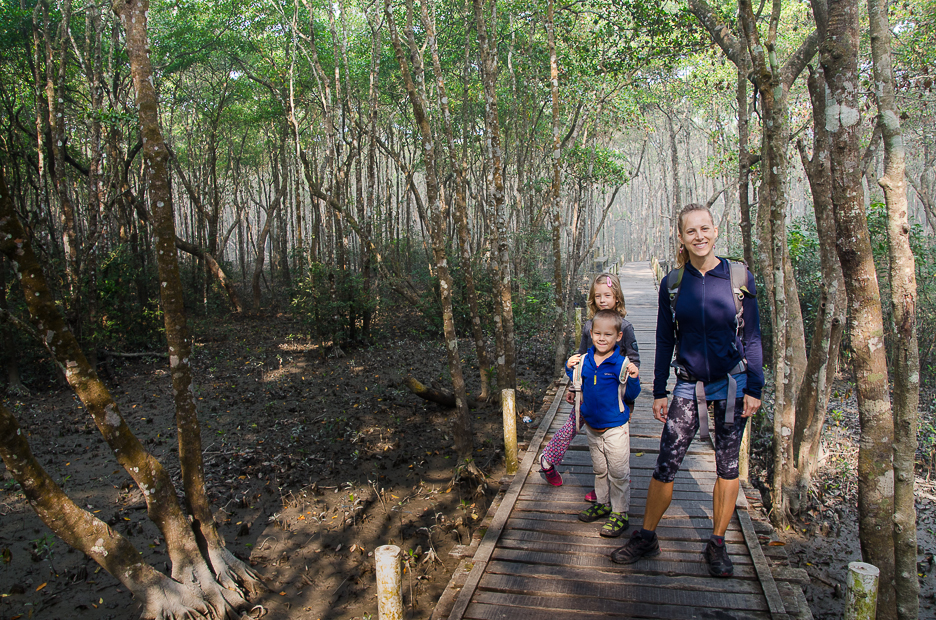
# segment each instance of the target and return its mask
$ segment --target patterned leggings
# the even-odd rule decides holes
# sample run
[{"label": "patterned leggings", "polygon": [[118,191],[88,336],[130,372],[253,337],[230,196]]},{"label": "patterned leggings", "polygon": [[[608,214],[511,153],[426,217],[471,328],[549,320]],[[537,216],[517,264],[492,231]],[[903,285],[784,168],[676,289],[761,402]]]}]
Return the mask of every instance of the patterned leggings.
[{"label": "patterned leggings", "polygon": [[543,457],[553,466],[557,465],[561,463],[565,453],[572,440],[576,435],[574,410],[569,416],[569,418],[562,428],[555,432],[553,436],[547,444],[542,453]]},{"label": "patterned leggings", "polygon": [[[659,481],[668,483],[674,480],[691,442],[699,428],[699,421],[695,399],[674,397],[669,407],[667,418],[660,440],[660,450],[656,468],[652,476]],[[729,427],[724,424],[727,400],[708,401],[714,405],[716,470],[718,477],[727,480],[738,479],[740,445],[747,420],[740,415],[744,407],[743,398],[737,398],[735,408],[736,413],[734,424]]]}]

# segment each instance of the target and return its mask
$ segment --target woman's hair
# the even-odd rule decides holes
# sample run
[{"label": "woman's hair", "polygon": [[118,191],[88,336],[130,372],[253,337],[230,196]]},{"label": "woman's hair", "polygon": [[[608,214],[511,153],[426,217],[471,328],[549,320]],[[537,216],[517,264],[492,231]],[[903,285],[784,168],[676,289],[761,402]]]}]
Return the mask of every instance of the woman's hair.
[{"label": "woman's hair", "polygon": [[615,275],[607,272],[603,272],[594,278],[591,285],[588,293],[587,302],[590,319],[600,310],[595,303],[595,289],[598,284],[605,284],[611,289],[615,297],[616,304],[614,308],[623,318],[627,314],[624,297],[619,278]]},{"label": "woman's hair", "polygon": [[[677,223],[679,235],[682,235],[683,217],[692,212],[699,211],[703,211],[707,213],[714,224],[714,217],[708,207],[697,203],[690,203],[683,207],[678,214]],[[688,255],[681,243],[677,249],[676,258],[676,268],[682,268],[688,261]]]}]

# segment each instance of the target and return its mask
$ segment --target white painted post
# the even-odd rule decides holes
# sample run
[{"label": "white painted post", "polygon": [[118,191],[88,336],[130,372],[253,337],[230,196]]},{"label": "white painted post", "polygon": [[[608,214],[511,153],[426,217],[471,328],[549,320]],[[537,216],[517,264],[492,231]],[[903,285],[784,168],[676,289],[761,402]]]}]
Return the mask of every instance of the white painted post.
[{"label": "white painted post", "polygon": [[503,417],[506,474],[511,475],[516,473],[518,469],[518,453],[516,423],[516,410],[515,389],[504,389],[501,393]]},{"label": "white painted post", "polygon": [[846,599],[845,620],[874,620],[876,613],[877,595],[879,575],[879,569],[873,565],[861,562],[851,562],[848,566],[848,571],[846,587]]},{"label": "white painted post", "polygon": [[378,612],[380,620],[402,620],[403,616],[402,591],[401,587],[402,581],[400,558],[402,553],[400,547],[393,545],[379,546],[375,551],[376,569],[376,577],[378,596]]}]

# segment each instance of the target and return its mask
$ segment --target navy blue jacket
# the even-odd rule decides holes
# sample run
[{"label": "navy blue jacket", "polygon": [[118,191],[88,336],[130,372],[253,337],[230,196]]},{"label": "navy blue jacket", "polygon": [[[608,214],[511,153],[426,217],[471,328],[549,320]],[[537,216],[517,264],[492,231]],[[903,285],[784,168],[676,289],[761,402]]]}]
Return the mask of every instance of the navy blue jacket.
[{"label": "navy blue jacket", "polygon": [[[760,399],[764,380],[759,314],[753,275],[749,271],[747,287],[752,294],[743,296],[743,327],[740,340],[736,335],[735,317],[736,311],[731,289],[730,268],[727,260],[720,257],[720,264],[703,275],[688,262],[685,267],[675,310],[679,331],[679,349],[677,363],[695,378],[706,382],[721,379],[743,359],[747,360],[746,385],[744,393]],[[666,385],[677,337],[667,285],[668,275],[660,282],[653,392],[654,399],[666,397]]]},{"label": "navy blue jacket", "polygon": [[[597,367],[594,358],[595,350],[593,345],[583,357],[582,382],[582,401],[580,412],[586,423],[592,428],[597,430],[621,426],[629,421],[630,409],[626,402],[634,401],[640,392],[639,378],[626,377],[624,412],[619,409],[619,390],[621,374],[625,373],[624,364],[625,357],[621,352],[620,346],[616,345],[613,353]],[[573,369],[567,367],[566,371],[570,381],[573,376]]]}]

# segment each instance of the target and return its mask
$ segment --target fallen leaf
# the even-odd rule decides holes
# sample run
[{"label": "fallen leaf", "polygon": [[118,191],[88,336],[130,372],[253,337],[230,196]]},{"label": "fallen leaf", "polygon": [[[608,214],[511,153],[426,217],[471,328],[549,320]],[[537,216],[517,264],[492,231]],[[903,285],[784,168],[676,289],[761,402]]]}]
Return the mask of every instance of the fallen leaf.
[{"label": "fallen leaf", "polygon": [[37,592],[41,590],[46,587],[47,583],[46,581],[36,588],[36,590]]},{"label": "fallen leaf", "polygon": [[780,541],[770,541],[767,546],[785,546],[785,543]]}]

